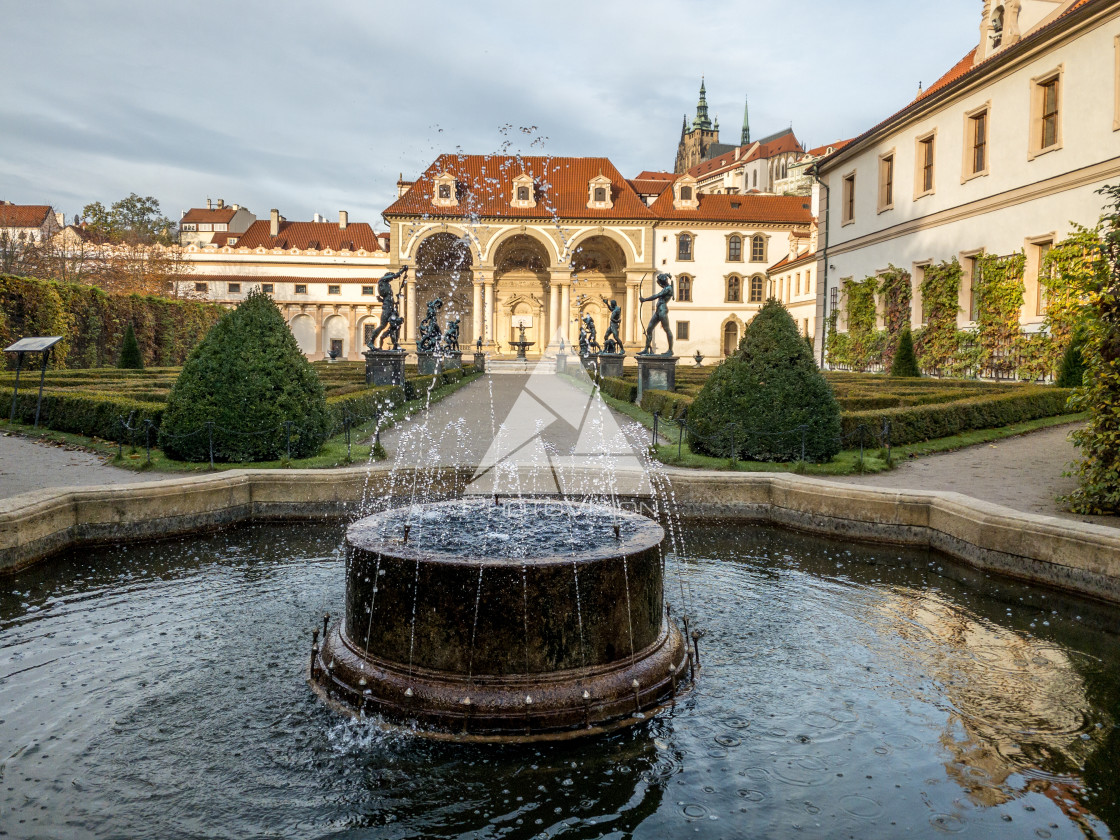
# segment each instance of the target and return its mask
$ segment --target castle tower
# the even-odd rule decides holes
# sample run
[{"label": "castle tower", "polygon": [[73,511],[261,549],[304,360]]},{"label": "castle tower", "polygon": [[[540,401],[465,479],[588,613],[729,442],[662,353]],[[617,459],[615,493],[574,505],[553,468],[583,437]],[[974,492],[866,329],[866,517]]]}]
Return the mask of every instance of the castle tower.
[{"label": "castle tower", "polygon": [[711,147],[719,142],[718,122],[714,123],[709,116],[705,84],[702,76],[695,118],[689,128],[686,114],[678,149],[674,169],[677,174],[685,172],[691,167],[709,158]]}]

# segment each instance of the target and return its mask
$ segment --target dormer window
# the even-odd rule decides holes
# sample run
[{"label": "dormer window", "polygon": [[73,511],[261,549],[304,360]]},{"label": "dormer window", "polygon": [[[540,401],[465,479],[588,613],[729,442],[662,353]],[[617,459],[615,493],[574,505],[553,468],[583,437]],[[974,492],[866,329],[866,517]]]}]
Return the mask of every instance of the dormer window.
[{"label": "dormer window", "polygon": [[613,205],[610,179],[601,174],[590,180],[588,187],[589,189],[589,198],[587,206],[590,209],[611,209]]},{"label": "dormer window", "polygon": [[530,176],[523,174],[513,179],[513,190],[511,198],[511,206],[517,208],[527,208],[534,207],[536,203],[535,196],[534,182]]},{"label": "dormer window", "polygon": [[685,175],[676,182],[674,186],[674,209],[698,209],[698,187],[695,179],[691,176]]},{"label": "dormer window", "polygon": [[458,206],[458,186],[455,177],[449,173],[444,172],[437,176],[435,180],[432,203],[437,206]]}]

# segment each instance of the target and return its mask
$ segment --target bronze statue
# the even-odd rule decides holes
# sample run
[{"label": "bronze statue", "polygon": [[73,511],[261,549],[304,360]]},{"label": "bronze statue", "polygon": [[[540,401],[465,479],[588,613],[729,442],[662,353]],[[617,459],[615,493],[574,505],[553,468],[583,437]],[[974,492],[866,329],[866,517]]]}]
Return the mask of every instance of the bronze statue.
[{"label": "bronze statue", "polygon": [[648,297],[640,297],[641,302],[657,301],[655,311],[646,328],[646,343],[641,355],[654,355],[652,349],[655,327],[660,324],[666,335],[668,343],[668,350],[664,355],[672,356],[673,339],[668,318],[668,301],[673,298],[674,290],[670,274],[662,273],[657,275],[656,282],[661,288]]},{"label": "bronze statue", "polygon": [[602,349],[597,340],[597,332],[595,323],[591,314],[585,314],[582,319],[582,322],[586,331],[588,348],[596,352],[601,352]]},{"label": "bronze statue", "polygon": [[378,295],[382,305],[380,321],[378,326],[372,333],[367,343],[369,350],[380,350],[386,337],[391,338],[391,350],[399,350],[399,325],[394,333],[392,326],[394,318],[400,318],[396,297],[392,287],[392,280],[402,277],[402,290],[405,277],[409,266],[405,266],[397,272],[384,274],[377,283]]},{"label": "bronze statue", "polygon": [[444,337],[444,349],[450,353],[458,353],[460,349],[459,343],[460,319],[456,317],[448,320]]},{"label": "bronze statue", "polygon": [[442,306],[442,300],[437,297],[427,303],[427,308],[425,316],[419,327],[419,336],[417,342],[417,351],[424,353],[433,353],[439,348],[442,335],[442,331],[438,323],[438,314]]},{"label": "bronze statue", "polygon": [[604,335],[604,345],[606,353],[616,353],[622,346],[622,341],[619,330],[621,322],[622,310],[616,300],[600,296],[603,301],[608,307],[610,311],[608,326]]},{"label": "bronze statue", "polygon": [[476,340],[476,353],[482,354],[483,350],[483,340],[480,335]]}]

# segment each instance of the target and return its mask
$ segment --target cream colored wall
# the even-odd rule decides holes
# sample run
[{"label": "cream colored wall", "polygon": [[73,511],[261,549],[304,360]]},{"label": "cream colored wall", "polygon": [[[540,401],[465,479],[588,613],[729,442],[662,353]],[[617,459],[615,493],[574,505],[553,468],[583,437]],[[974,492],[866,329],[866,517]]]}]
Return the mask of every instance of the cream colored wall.
[{"label": "cream colored wall", "polygon": [[[829,287],[837,287],[845,278],[871,276],[893,264],[911,270],[915,263],[943,260],[980,250],[1005,255],[1026,247],[1028,258],[1027,300],[1022,317],[1024,325],[1037,325],[1036,271],[1030,248],[1039,238],[1061,239],[1071,231],[1071,222],[1093,226],[1102,212],[1102,199],[1094,191],[1120,177],[1120,133],[1116,129],[1113,103],[1116,96],[1116,38],[1120,33],[1120,9],[1115,8],[1107,19],[1011,65],[995,79],[964,91],[861,151],[854,158],[835,161],[824,170],[831,190],[829,205]],[[1032,80],[1060,69],[1060,148],[1034,156],[1030,153]],[[966,114],[987,104],[989,108],[989,174],[971,178],[964,171]],[[916,198],[917,139],[935,130],[935,193]],[[895,153],[894,208],[878,212],[878,167],[881,154]],[[856,172],[856,204],[853,224],[843,224],[842,177]],[[967,328],[967,313],[962,313],[959,323]]]}]

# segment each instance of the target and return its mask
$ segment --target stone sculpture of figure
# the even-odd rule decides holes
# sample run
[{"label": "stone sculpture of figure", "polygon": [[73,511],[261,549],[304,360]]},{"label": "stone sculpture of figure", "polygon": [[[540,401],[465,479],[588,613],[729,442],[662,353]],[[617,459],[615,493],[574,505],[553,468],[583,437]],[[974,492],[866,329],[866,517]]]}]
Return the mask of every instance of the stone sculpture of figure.
[{"label": "stone sculpture of figure", "polygon": [[586,357],[590,354],[590,350],[587,331],[585,326],[581,326],[579,333],[579,355],[582,357]]},{"label": "stone sculpture of figure", "polygon": [[603,353],[609,355],[618,353],[620,349],[615,340],[608,332],[604,341]]},{"label": "stone sculpture of figure", "polygon": [[585,314],[582,319],[583,324],[585,325],[589,349],[600,353],[602,349],[597,339],[597,332],[595,323],[591,314]]},{"label": "stone sculpture of figure", "polygon": [[406,266],[397,272],[384,274],[378,282],[377,289],[382,308],[379,325],[372,333],[367,343],[368,349],[373,350],[381,349],[386,337],[391,338],[391,349],[400,350],[397,339],[393,338],[393,332],[391,326],[394,317],[399,317],[399,313],[395,294],[392,287],[392,281],[399,278],[404,278],[408,271]]},{"label": "stone sculpture of figure", "polygon": [[607,348],[613,347],[615,349],[604,349],[608,353],[616,353],[622,345],[622,341],[619,330],[622,316],[622,310],[616,300],[612,299],[609,300],[603,296],[600,297],[610,310],[608,325],[604,335],[604,347]]},{"label": "stone sculpture of figure", "polygon": [[419,327],[419,335],[417,343],[417,351],[427,353],[432,353],[439,347],[442,336],[442,332],[438,322],[438,314],[442,306],[442,301],[439,297],[427,302],[426,314]]},{"label": "stone sculpture of figure", "polygon": [[476,353],[482,354],[483,341],[480,335],[476,340]]},{"label": "stone sculpture of figure", "polygon": [[444,349],[450,353],[458,353],[460,350],[459,344],[460,318],[453,318],[448,320],[444,337]]},{"label": "stone sculpture of figure", "polygon": [[391,348],[395,350],[399,350],[399,338],[401,329],[404,323],[404,318],[398,312],[394,312],[390,321],[387,333],[391,344]]},{"label": "stone sculpture of figure", "polygon": [[640,297],[641,302],[656,301],[655,311],[646,328],[646,343],[642,355],[653,355],[652,347],[655,327],[660,324],[664,331],[668,341],[668,350],[664,355],[672,355],[673,339],[668,318],[668,301],[673,298],[674,290],[670,274],[663,273],[657,275],[656,282],[660,288],[648,297]]}]

